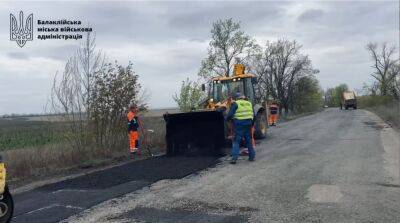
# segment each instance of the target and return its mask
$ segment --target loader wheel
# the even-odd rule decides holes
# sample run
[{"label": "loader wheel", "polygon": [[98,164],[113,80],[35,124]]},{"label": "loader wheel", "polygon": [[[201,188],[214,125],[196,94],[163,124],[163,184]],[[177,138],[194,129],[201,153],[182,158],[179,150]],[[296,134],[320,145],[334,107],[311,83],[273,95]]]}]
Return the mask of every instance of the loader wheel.
[{"label": "loader wheel", "polygon": [[2,198],[0,201],[0,223],[9,223],[11,220],[13,214],[14,208],[14,203],[11,195],[8,189],[8,187],[6,187],[4,193],[2,194]]},{"label": "loader wheel", "polygon": [[266,137],[267,127],[267,122],[266,118],[265,111],[261,111],[263,112],[258,112],[256,117],[255,124],[254,138],[257,139],[262,139]]}]

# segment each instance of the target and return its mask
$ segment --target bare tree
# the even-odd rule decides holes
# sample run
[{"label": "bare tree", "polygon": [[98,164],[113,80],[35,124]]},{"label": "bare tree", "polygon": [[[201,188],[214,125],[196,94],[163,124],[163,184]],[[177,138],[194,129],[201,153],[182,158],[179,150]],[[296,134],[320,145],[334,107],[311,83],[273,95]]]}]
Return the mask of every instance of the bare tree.
[{"label": "bare tree", "polygon": [[249,57],[244,60],[243,62],[246,66],[248,72],[256,75],[258,80],[255,86],[255,92],[256,100],[260,102],[265,101],[271,98],[276,98],[275,92],[273,87],[273,83],[272,76],[268,71],[268,61],[267,61],[262,48],[258,45],[254,45],[253,49]]},{"label": "bare tree", "polygon": [[399,100],[400,98],[400,64],[398,60],[393,66],[392,65],[389,71],[389,76],[393,76],[394,78],[393,83],[394,87],[393,88],[392,93],[395,97],[395,98]]},{"label": "bare tree", "polygon": [[81,149],[89,143],[90,137],[88,133],[89,123],[90,112],[92,111],[91,104],[91,95],[90,93],[93,87],[95,74],[101,70],[105,64],[103,54],[96,50],[95,40],[95,36],[89,33],[84,41],[77,50],[74,55],[69,58],[62,74],[56,73],[54,80],[52,89],[51,104],[54,112],[62,114],[65,121],[69,122],[70,132],[69,138],[73,143],[75,148]]},{"label": "bare tree", "polygon": [[369,43],[366,47],[370,53],[373,61],[372,67],[376,70],[370,75],[375,78],[379,85],[380,94],[384,96],[389,95],[395,86],[396,82],[396,78],[399,74],[397,64],[399,60],[393,59],[395,51],[395,46],[389,46],[385,43],[383,43],[379,51],[377,43]]},{"label": "bare tree", "polygon": [[259,88],[264,90],[262,93],[266,94],[265,97],[271,97],[276,100],[278,100],[285,110],[285,112],[288,112],[293,102],[294,87],[299,78],[318,72],[312,68],[311,61],[307,56],[300,53],[301,46],[295,41],[291,41],[284,39],[282,39],[275,42],[267,42],[263,51],[262,60],[264,61],[259,63],[260,68],[256,68],[259,70]]},{"label": "bare tree", "polygon": [[213,24],[213,27],[211,31],[211,40],[209,44],[208,53],[208,57],[201,62],[201,67],[198,75],[201,77],[206,79],[212,76],[218,75],[222,75],[229,76],[235,62],[238,62],[247,56],[254,43],[253,39],[242,31],[239,22],[234,22],[233,19],[228,19],[226,20],[219,20]]}]

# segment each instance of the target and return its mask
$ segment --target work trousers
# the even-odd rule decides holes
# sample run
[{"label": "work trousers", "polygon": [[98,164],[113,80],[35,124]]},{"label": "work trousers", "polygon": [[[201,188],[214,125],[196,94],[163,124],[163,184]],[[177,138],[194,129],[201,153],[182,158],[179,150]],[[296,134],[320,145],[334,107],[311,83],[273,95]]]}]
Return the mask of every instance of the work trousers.
[{"label": "work trousers", "polygon": [[129,131],[129,138],[130,152],[135,152],[136,149],[138,149],[138,139],[139,139],[138,135],[138,131]]},{"label": "work trousers", "polygon": [[233,160],[237,160],[240,152],[240,144],[242,139],[244,138],[248,149],[249,155],[249,159],[251,159],[251,160],[255,158],[255,152],[252,141],[251,134],[251,130],[252,126],[251,123],[246,123],[242,124],[235,121],[234,126],[235,134],[233,142],[232,151],[232,158]]},{"label": "work trousers", "polygon": [[269,117],[269,125],[275,125],[277,123],[278,117],[276,114],[271,114]]}]

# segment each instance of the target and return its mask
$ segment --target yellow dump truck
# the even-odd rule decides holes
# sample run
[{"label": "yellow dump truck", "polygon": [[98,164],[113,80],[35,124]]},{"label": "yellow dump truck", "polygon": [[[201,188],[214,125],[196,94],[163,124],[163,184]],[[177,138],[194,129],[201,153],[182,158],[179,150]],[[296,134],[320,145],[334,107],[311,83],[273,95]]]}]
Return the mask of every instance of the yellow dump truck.
[{"label": "yellow dump truck", "polygon": [[14,209],[14,205],[13,200],[8,188],[6,181],[6,170],[5,165],[2,160],[2,158],[0,155],[0,223],[6,223],[10,222],[13,214]]},{"label": "yellow dump truck", "polygon": [[357,102],[356,95],[354,91],[344,91],[342,94],[341,102],[340,107],[341,105],[341,109],[343,109],[343,106],[347,111],[351,106],[351,108],[356,109],[357,109]]},{"label": "yellow dump truck", "polygon": [[252,74],[246,74],[244,65],[240,64],[235,64],[233,75],[229,76],[220,76],[212,78],[208,84],[208,86],[202,85],[203,91],[208,90],[208,96],[202,105],[202,109],[196,111],[172,114],[164,114],[164,118],[166,122],[167,155],[195,154],[224,154],[223,149],[224,145],[229,145],[233,134],[232,124],[225,121],[226,115],[234,101],[233,96],[238,92],[246,96],[247,99],[252,102],[255,115],[254,137],[257,139],[266,137],[267,125],[267,108],[265,102],[256,102],[254,86],[257,80],[256,76]]}]

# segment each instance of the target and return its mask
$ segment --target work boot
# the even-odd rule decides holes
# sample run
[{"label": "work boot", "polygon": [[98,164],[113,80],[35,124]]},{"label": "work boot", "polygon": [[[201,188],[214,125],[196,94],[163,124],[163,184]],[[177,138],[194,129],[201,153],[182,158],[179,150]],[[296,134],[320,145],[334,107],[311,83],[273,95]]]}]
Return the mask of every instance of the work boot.
[{"label": "work boot", "polygon": [[232,159],[230,162],[230,164],[236,164],[237,160],[236,159]]}]

